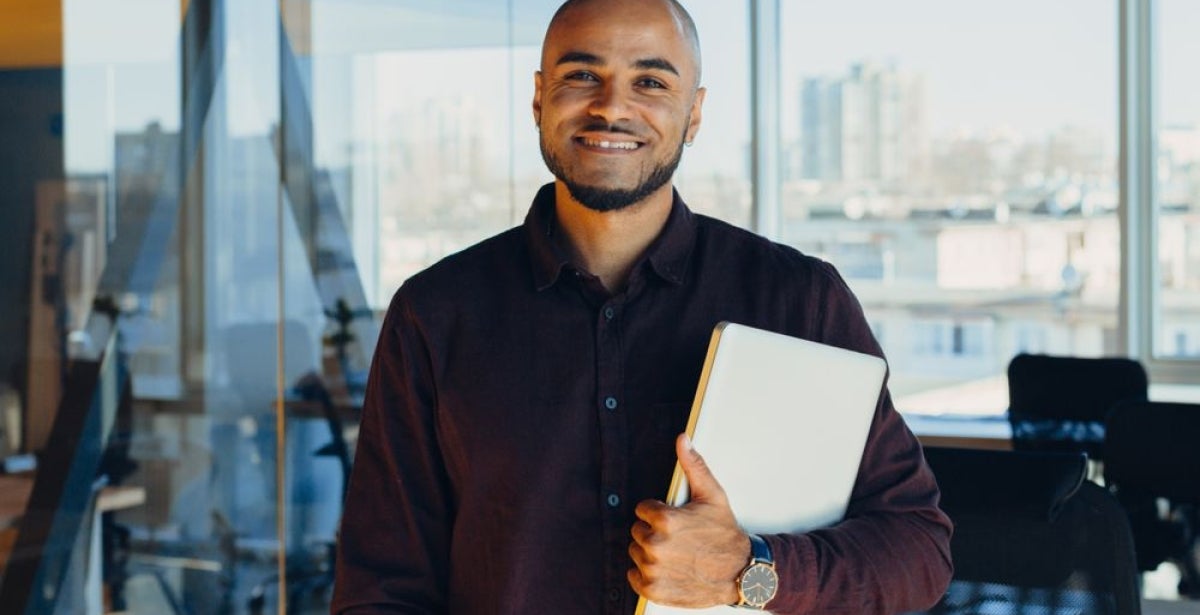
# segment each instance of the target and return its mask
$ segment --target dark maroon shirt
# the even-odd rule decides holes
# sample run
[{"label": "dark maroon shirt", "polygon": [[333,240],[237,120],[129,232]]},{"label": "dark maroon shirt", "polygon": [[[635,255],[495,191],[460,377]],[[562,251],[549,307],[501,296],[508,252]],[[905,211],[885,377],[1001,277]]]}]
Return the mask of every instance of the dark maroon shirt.
[{"label": "dark maroon shirt", "polygon": [[[445,259],[408,280],[396,294],[387,313],[370,374],[360,434],[341,529],[333,613],[607,613],[632,613],[637,597],[626,582],[634,507],[641,499],[665,497],[674,465],[674,437],[684,429],[713,326],[727,320],[881,356],[858,302],[831,265],[712,218],[691,213],[677,195],[665,228],[632,271],[625,290],[615,295],[568,260],[555,226],[553,185],[539,191],[524,224]],[[845,520],[834,527],[802,534],[768,535],[782,584],[769,609],[776,613],[889,613],[921,608],[936,602],[948,583],[950,523],[937,507],[939,492],[919,446],[883,392]]]}]

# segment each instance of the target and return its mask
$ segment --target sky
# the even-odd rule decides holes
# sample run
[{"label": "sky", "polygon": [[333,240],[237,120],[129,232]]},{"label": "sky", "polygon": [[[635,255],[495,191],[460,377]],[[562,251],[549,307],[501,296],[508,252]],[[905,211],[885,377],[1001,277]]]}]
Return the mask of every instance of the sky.
[{"label": "sky", "polygon": [[[925,77],[930,126],[935,135],[964,127],[985,130],[1006,126],[1020,133],[1041,134],[1068,122],[1108,129],[1115,134],[1117,66],[1116,4],[1098,0],[1008,0],[1001,2],[950,0],[907,0],[903,2],[850,0],[835,3],[810,0],[782,0],[782,23],[792,34],[784,37],[784,83],[790,75],[840,75],[855,60],[871,60]],[[795,89],[784,92],[795,97]]]}]

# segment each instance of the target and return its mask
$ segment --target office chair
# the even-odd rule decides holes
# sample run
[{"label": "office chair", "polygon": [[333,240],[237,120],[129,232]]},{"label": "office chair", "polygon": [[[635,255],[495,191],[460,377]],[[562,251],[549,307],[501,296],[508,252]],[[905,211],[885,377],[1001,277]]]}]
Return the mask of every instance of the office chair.
[{"label": "office chair", "polygon": [[[1117,403],[1108,416],[1105,446],[1105,480],[1127,512],[1133,534],[1138,567],[1142,571],[1155,570],[1163,561],[1171,561],[1179,566],[1181,574],[1179,590],[1181,595],[1200,599],[1200,461],[1200,404],[1142,402]],[[1159,507],[1159,499],[1167,500],[1167,507]]]},{"label": "office chair", "polygon": [[[351,468],[351,445],[346,436],[346,427],[329,388],[321,376],[313,372],[302,376],[291,389],[299,401],[315,403],[320,409],[322,418],[329,431],[330,440],[312,453],[317,456],[333,457],[338,463],[342,478],[340,502],[344,502]],[[305,553],[288,556],[288,591],[287,613],[291,614],[300,612],[303,599],[307,596],[324,592],[332,588],[335,573],[336,543],[331,541],[325,544],[324,554],[315,562]],[[278,575],[272,575],[251,589],[248,609],[251,614],[261,614],[265,606],[268,588],[279,583]]]},{"label": "office chair", "polygon": [[1080,453],[991,451],[929,447],[925,454],[942,489],[942,507],[956,525],[951,544],[955,573],[946,595],[928,614],[986,613],[999,615],[1036,612],[1089,615],[1139,615],[1140,605],[1132,543],[1125,515],[1110,493],[1085,479],[1086,457]]},{"label": "office chair", "polygon": [[1011,360],[1007,372],[1010,401],[1008,416],[1012,428],[1014,449],[1036,451],[1083,451],[1093,460],[1103,460],[1104,417],[1114,404],[1121,401],[1147,399],[1148,382],[1145,370],[1137,361],[1125,358],[1085,358],[1020,354]]}]

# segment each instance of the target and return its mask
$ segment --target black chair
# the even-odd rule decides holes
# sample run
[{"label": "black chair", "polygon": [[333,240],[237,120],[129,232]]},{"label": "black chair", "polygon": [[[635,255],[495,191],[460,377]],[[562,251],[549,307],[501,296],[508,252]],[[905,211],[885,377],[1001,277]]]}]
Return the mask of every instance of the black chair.
[{"label": "black chair", "polygon": [[[1200,599],[1200,450],[1200,404],[1145,402],[1125,402],[1115,406],[1108,416],[1105,446],[1105,480],[1126,510],[1133,533],[1139,571],[1153,570],[1165,560],[1179,565],[1181,575],[1179,594]],[[1167,505],[1160,507],[1160,499],[1166,500]]]},{"label": "black chair", "polygon": [[1094,483],[1085,481],[1086,457],[1079,453],[989,451],[930,447],[925,453],[942,489],[942,507],[956,525],[951,544],[955,573],[947,593],[929,613],[1041,613],[1095,615],[1137,615],[1141,610],[1132,543],[1125,515],[1111,494]]},{"label": "black chair", "polygon": [[1086,452],[1092,460],[1103,459],[1104,423],[1106,414],[1115,403],[1128,400],[1147,400],[1148,381],[1145,370],[1137,361],[1125,358],[1086,358],[1021,354],[1011,360],[1007,373],[1010,402],[1008,416],[1012,429],[1014,450]]},{"label": "black chair", "polygon": [[[352,445],[347,436],[347,427],[329,388],[319,374],[312,372],[300,378],[292,388],[296,400],[316,404],[330,433],[330,440],[312,453],[317,456],[332,457],[338,462],[341,473],[341,502],[345,501],[352,461]],[[287,567],[288,600],[287,611],[289,615],[302,612],[305,608],[305,599],[315,595],[323,595],[331,589],[335,580],[336,542],[332,541],[324,545],[324,552],[316,561],[308,554],[302,553],[289,557]],[[279,585],[279,576],[271,575],[251,589],[247,610],[253,615],[264,613],[269,587]]]}]

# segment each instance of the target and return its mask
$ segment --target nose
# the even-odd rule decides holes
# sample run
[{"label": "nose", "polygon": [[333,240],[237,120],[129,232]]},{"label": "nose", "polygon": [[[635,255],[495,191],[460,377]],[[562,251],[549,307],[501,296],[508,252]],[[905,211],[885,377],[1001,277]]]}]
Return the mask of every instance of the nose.
[{"label": "nose", "polygon": [[588,108],[589,114],[612,125],[620,121],[631,119],[629,95],[629,89],[611,82],[601,87],[596,89],[596,94]]}]

